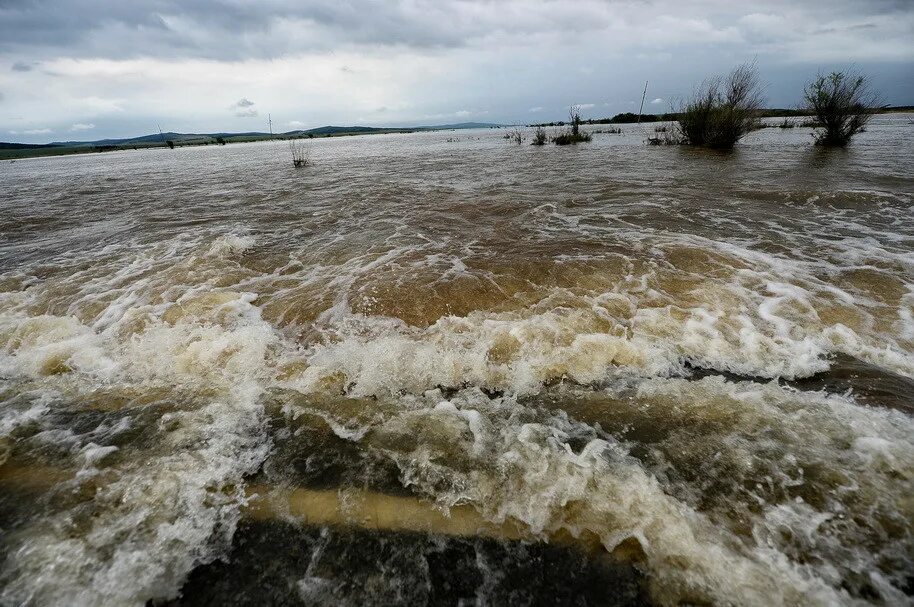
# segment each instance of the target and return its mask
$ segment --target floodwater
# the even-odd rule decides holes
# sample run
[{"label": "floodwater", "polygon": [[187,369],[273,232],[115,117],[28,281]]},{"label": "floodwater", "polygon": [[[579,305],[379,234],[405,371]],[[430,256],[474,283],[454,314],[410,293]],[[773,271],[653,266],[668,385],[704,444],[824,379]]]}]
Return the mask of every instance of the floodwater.
[{"label": "floodwater", "polygon": [[0,605],[407,604],[676,604],[807,605],[911,603],[914,586],[914,130],[910,115],[882,115],[844,151],[815,149],[808,129],[766,129],[753,133],[731,154],[643,144],[653,125],[623,125],[623,135],[596,134],[592,143],[566,147],[515,145],[495,129],[311,140],[311,167],[293,169],[286,141],[20,160],[0,168]]}]

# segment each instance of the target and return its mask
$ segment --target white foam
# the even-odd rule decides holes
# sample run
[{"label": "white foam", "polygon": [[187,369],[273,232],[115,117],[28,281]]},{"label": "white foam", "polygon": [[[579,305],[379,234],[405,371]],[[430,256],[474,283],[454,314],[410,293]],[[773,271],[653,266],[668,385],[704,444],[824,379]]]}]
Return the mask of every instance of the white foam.
[{"label": "white foam", "polygon": [[[713,446],[714,460],[731,464],[734,477],[773,457],[755,448],[773,444],[786,452],[760,480],[786,489],[813,482],[796,467],[821,462],[837,467],[848,481],[837,489],[881,513],[911,509],[899,493],[911,484],[913,430],[904,415],[858,407],[851,399],[793,394],[774,385],[668,379],[686,371],[684,362],[761,377],[802,377],[827,369],[827,354],[842,351],[914,378],[914,356],[900,339],[911,339],[911,290],[897,310],[896,336],[877,328],[877,305],[857,290],[834,287],[817,278],[807,265],[739,246],[689,242],[728,254],[749,267],[697,283],[691,292],[672,292],[659,268],[628,276],[605,292],[550,288],[530,307],[441,317],[428,328],[412,327],[398,318],[354,314],[348,300],[354,281],[405,254],[401,248],[320,271],[307,267],[283,280],[327,281],[332,303],[310,327],[322,340],[301,345],[264,320],[257,302],[278,276],[259,277],[245,271],[239,284],[226,288],[223,273],[254,239],[230,235],[213,241],[189,239],[136,253],[114,247],[104,253],[116,257],[55,284],[30,283],[22,293],[0,295],[0,373],[39,391],[90,394],[98,388],[174,393],[176,410],[160,420],[163,444],[141,456],[103,445],[102,434],[75,435],[69,429],[49,428],[31,437],[37,443],[65,445],[89,472],[70,481],[72,490],[100,475],[110,480],[97,494],[98,517],[73,532],[72,511],[62,511],[28,526],[4,574],[3,602],[51,604],[143,604],[149,598],[173,598],[190,569],[221,555],[230,541],[243,499],[243,478],[259,468],[270,448],[259,398],[270,387],[292,388],[304,393],[380,397],[396,412],[380,422],[356,423],[314,410],[345,440],[374,442],[400,465],[406,482],[444,507],[470,502],[495,523],[515,518],[535,533],[594,533],[608,549],[635,537],[647,554],[656,596],[673,602],[693,595],[723,604],[850,603],[838,581],[844,572],[873,571],[872,585],[893,600],[894,573],[877,572],[875,548],[840,545],[872,538],[846,522],[827,542],[818,531],[843,520],[838,497],[829,513],[805,503],[776,501],[761,491],[739,497],[754,504],[750,538],[735,535],[728,524],[695,506],[701,486],[676,486],[662,470],[629,457],[625,445],[559,415],[543,420],[516,399],[540,393],[544,385],[567,380],[592,387],[636,385],[639,407],[659,403],[657,422],[682,414],[681,428],[740,424]],[[54,402],[0,418],[0,428],[9,430],[45,415]],[[855,304],[861,322],[823,321],[827,306]],[[438,386],[484,388],[508,393],[494,401],[472,388],[444,401]],[[907,563],[903,544],[892,538],[878,547],[892,563]],[[449,277],[474,271],[456,257],[425,260],[425,264],[450,264]],[[803,566],[790,551],[806,546],[821,562]],[[714,437],[677,436],[687,451]],[[416,446],[415,450],[382,441],[385,435]],[[654,239],[638,246],[657,247],[671,242]]]},{"label": "white foam", "polygon": [[[765,457],[773,439],[785,456],[781,487],[801,487],[804,481],[789,477],[791,469],[823,461],[848,479],[846,487],[825,489],[826,509],[816,509],[800,500],[761,502],[761,512],[739,511],[750,520],[721,521],[673,497],[669,488],[616,442],[593,438],[576,451],[569,446],[569,436],[593,432],[558,415],[542,422],[519,422],[531,413],[513,399],[491,401],[473,389],[463,391],[449,401],[394,415],[365,438],[396,460],[406,481],[445,508],[470,502],[492,522],[521,521],[534,533],[594,533],[610,551],[627,538],[636,538],[646,554],[655,599],[675,604],[685,597],[722,604],[776,605],[856,603],[842,587],[847,574],[877,569],[883,558],[893,562],[894,574],[877,573],[881,595],[889,602],[905,600],[895,586],[911,565],[911,538],[899,537],[876,548],[860,544],[871,533],[867,526],[849,519],[895,511],[896,523],[914,514],[906,494],[914,488],[914,421],[897,412],[861,408],[846,398],[793,392],[772,384],[730,384],[716,377],[697,381],[650,379],[639,383],[637,403],[658,407],[657,415],[683,416],[675,425],[681,429],[702,421],[723,424],[721,437],[676,435],[670,453],[700,451],[705,440],[719,440],[718,461],[745,461],[743,474],[752,477],[755,457]],[[476,423],[491,429],[468,438],[448,423],[426,423],[472,409]],[[855,512],[843,514],[841,493],[849,491],[855,496],[847,503]],[[748,523],[752,525],[752,539],[736,536],[734,530]],[[783,428],[776,437],[766,438],[770,424]],[[397,444],[387,437],[411,437]],[[731,483],[745,482],[738,475]],[[886,438],[874,441],[874,433]]]},{"label": "white foam", "polygon": [[241,254],[254,246],[255,242],[253,237],[245,235],[227,234],[216,239],[208,250],[207,255],[215,257],[233,257]]},{"label": "white foam", "polygon": [[[163,318],[172,305],[136,305],[141,298],[116,298],[92,328],[72,316],[27,316],[27,306],[0,312],[0,370],[40,388],[46,381],[67,386],[67,390],[90,392],[100,385],[130,393],[181,386],[167,423],[161,424],[162,440],[150,453],[114,459],[117,447],[93,442],[114,428],[77,436],[67,429],[48,429],[29,440],[71,445],[86,471],[67,482],[71,491],[103,474],[106,481],[98,486],[92,503],[95,516],[83,521],[79,510],[63,510],[35,520],[17,531],[19,541],[4,568],[1,602],[52,605],[143,605],[150,599],[174,598],[190,569],[220,556],[229,546],[244,498],[243,478],[259,469],[270,448],[259,398],[276,369],[272,354],[281,337],[261,316],[252,294],[232,293],[212,305],[189,306],[170,323]],[[34,418],[47,410],[47,405],[28,414]]]}]

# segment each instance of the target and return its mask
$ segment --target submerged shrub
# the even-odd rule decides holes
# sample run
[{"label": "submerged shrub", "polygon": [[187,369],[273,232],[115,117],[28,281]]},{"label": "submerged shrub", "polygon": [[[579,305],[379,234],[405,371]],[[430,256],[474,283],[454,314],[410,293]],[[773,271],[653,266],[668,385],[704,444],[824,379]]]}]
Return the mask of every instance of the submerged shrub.
[{"label": "submerged shrub", "polygon": [[676,145],[682,144],[681,136],[673,129],[664,128],[661,130],[659,129],[655,130],[656,135],[648,137],[647,142],[648,144],[653,146]]},{"label": "submerged shrub", "polygon": [[691,145],[723,149],[732,148],[738,140],[755,127],[757,120],[757,115],[762,103],[756,67],[752,64],[744,64],[734,69],[726,78],[715,78],[704,82],[680,111],[679,124],[681,143]]},{"label": "submerged shrub", "polygon": [[588,142],[592,140],[591,134],[580,130],[581,119],[580,114],[580,106],[575,105],[570,107],[569,112],[569,124],[571,127],[570,131],[566,131],[553,138],[553,142],[557,145],[564,145],[575,144],[581,142]]},{"label": "submerged shrub", "polygon": [[826,76],[820,75],[804,89],[805,108],[815,115],[821,129],[814,134],[816,144],[824,146],[845,146],[855,134],[864,130],[867,123],[878,106],[878,97],[870,91],[867,77],[849,72],[833,72]]},{"label": "submerged shrub", "polygon": [[308,149],[303,141],[294,139],[289,141],[291,155],[294,168],[300,168],[308,165],[309,158]]},{"label": "submerged shrub", "polygon": [[547,134],[545,129],[542,125],[535,128],[532,144],[533,145],[541,146],[546,144],[547,138]]},{"label": "submerged shrub", "polygon": [[575,144],[581,142],[590,142],[592,138],[591,134],[584,132],[576,135],[571,133],[562,133],[553,138],[553,142],[557,145],[564,145]]},{"label": "submerged shrub", "polygon": [[571,125],[571,134],[575,136],[579,135],[579,129],[581,121],[580,114],[580,106],[574,105],[569,108],[569,122]]},{"label": "submerged shrub", "polygon": [[504,135],[504,139],[512,140],[519,145],[523,142],[524,138],[523,133],[519,128],[515,128]]}]

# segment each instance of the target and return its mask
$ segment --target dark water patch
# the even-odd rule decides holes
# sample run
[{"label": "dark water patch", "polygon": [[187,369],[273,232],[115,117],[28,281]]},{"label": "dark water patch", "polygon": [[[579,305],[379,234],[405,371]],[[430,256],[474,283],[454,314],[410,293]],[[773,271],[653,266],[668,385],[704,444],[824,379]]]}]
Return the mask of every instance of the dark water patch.
[{"label": "dark water patch", "polygon": [[180,598],[157,607],[220,605],[356,605],[366,604],[452,605],[473,604],[512,605],[596,605],[619,606],[648,605],[644,576],[633,565],[621,564],[603,556],[592,557],[574,549],[541,543],[511,542],[473,538],[457,538],[411,533],[383,533],[366,530],[304,527],[288,522],[241,522],[227,560],[195,568],[182,589]]},{"label": "dark water patch", "polygon": [[[268,404],[270,434],[273,438],[273,450],[263,468],[251,481],[255,483],[262,482],[280,486],[301,487],[312,489],[359,488],[391,495],[413,495],[400,481],[400,471],[394,461],[370,449],[356,440],[344,438],[335,433],[328,420],[333,413],[323,412],[316,408],[292,414],[280,412],[278,402]],[[339,402],[349,402],[356,407],[360,406],[360,400],[339,398]]]}]

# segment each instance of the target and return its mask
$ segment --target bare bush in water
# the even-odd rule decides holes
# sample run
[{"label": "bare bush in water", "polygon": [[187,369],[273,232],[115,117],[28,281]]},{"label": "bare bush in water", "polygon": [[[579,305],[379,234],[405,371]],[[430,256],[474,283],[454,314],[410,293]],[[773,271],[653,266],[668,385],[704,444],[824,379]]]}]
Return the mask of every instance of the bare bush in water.
[{"label": "bare bush in water", "polygon": [[304,141],[294,139],[289,141],[290,149],[293,165],[296,168],[306,167],[309,162],[309,151]]},{"label": "bare bush in water", "polygon": [[553,138],[553,142],[557,145],[564,145],[575,144],[581,142],[588,142],[592,140],[591,134],[580,130],[581,119],[580,114],[580,106],[574,105],[569,108],[569,123],[571,127],[570,131],[562,133]]},{"label": "bare bush in water", "polygon": [[523,132],[519,128],[515,128],[505,134],[504,138],[510,140],[514,141],[518,145],[522,144],[524,137]]},{"label": "bare bush in water", "polygon": [[672,128],[665,128],[662,130],[655,130],[655,135],[648,137],[647,142],[648,144],[653,146],[674,145],[678,145],[682,144],[680,136],[676,130]]},{"label": "bare bush in water", "polygon": [[804,88],[805,108],[815,115],[821,129],[814,134],[816,145],[844,147],[856,133],[864,131],[866,125],[879,104],[878,96],[871,91],[866,77],[852,72],[833,72],[826,76],[821,74]]},{"label": "bare bush in water", "polygon": [[545,127],[539,126],[535,129],[533,138],[532,145],[542,146],[546,144],[547,139],[547,135]]},{"label": "bare bush in water", "polygon": [[680,111],[679,124],[681,143],[688,145],[703,146],[720,149],[730,149],[740,139],[755,127],[758,111],[761,107],[762,100],[757,72],[754,64],[748,63],[735,68],[726,78],[717,77],[704,82]]},{"label": "bare bush in water", "polygon": [[569,124],[571,124],[571,134],[576,137],[579,133],[579,129],[581,121],[580,112],[580,105],[574,105],[569,108]]}]

